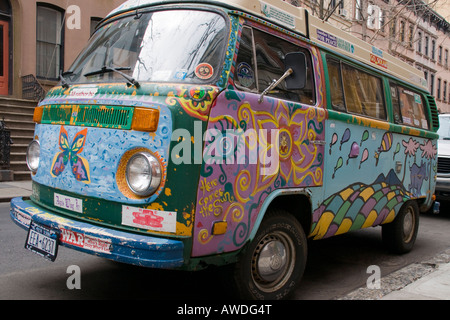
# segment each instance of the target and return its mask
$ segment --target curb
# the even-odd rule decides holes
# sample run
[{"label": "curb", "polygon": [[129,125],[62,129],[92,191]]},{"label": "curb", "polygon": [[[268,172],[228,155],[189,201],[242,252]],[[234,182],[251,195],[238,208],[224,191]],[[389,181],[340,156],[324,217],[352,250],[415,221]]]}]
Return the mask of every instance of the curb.
[{"label": "curb", "polygon": [[[403,291],[408,285],[413,284],[419,280],[423,281],[427,281],[427,276],[431,280],[433,273],[443,268],[448,268],[448,264],[450,264],[450,249],[445,251],[426,261],[411,264],[384,277],[381,278],[381,285],[380,289],[370,289],[366,287],[361,287],[347,294],[346,296],[337,298],[336,300],[391,300],[387,296],[392,293],[395,293],[392,297],[396,300],[412,300],[407,298],[408,293],[402,294]],[[447,296],[441,298],[443,299],[450,299],[450,291]],[[428,299],[438,299],[435,297],[428,297]],[[427,298],[425,295],[421,298]]]}]

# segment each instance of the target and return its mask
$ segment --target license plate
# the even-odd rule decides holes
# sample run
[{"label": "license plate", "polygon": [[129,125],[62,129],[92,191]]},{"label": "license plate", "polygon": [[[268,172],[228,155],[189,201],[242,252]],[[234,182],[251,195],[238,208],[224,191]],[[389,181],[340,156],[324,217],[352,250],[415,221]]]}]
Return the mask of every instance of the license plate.
[{"label": "license plate", "polygon": [[25,244],[25,248],[40,255],[49,260],[53,261],[56,259],[58,248],[59,230],[55,230],[39,224],[32,220],[30,226]]}]

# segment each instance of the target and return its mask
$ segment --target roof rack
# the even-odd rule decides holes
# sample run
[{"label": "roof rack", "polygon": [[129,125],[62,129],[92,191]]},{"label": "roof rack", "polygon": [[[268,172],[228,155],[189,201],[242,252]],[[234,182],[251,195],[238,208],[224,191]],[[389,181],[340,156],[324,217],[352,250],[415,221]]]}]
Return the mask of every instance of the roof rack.
[{"label": "roof rack", "polygon": [[294,31],[302,36],[331,51],[336,52],[347,57],[361,62],[378,69],[424,90],[428,91],[427,83],[422,72],[410,65],[398,59],[386,52],[332,25],[309,14],[305,8],[293,6],[289,3],[282,0],[228,0],[224,1],[216,0],[129,0],[117,9],[110,13],[109,17],[123,12],[156,5],[190,3],[216,5],[234,10],[242,11],[248,14],[265,19],[279,25]]}]

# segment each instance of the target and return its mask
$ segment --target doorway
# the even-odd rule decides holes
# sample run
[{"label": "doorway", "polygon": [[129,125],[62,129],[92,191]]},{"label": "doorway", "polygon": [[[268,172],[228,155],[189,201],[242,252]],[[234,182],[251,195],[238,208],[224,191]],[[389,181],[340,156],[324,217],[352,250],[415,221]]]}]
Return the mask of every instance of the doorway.
[{"label": "doorway", "polygon": [[0,95],[9,95],[9,22],[0,20]]}]

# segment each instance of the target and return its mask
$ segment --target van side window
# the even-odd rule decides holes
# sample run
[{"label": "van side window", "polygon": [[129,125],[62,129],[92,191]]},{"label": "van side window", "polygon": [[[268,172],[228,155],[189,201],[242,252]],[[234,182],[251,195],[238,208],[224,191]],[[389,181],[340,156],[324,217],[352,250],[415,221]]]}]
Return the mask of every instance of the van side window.
[{"label": "van side window", "polygon": [[385,101],[383,91],[383,83],[381,79],[366,72],[332,58],[327,58],[328,74],[330,83],[331,101],[333,109],[340,111],[346,111],[350,113],[363,115],[379,119],[386,120],[386,114]]},{"label": "van side window", "polygon": [[248,27],[244,27],[241,35],[241,39],[239,47],[239,52],[236,63],[235,73],[234,77],[236,86],[241,90],[258,92],[257,88],[256,75],[256,69],[254,64],[253,43],[253,34],[252,29]]},{"label": "van side window", "polygon": [[315,104],[315,86],[313,74],[311,54],[307,50],[282,39],[258,30],[244,27],[241,37],[241,41],[237,58],[234,78],[236,87],[242,90],[261,93],[275,80],[280,79],[285,72],[285,66],[284,59],[287,54],[301,52],[305,54],[306,58],[306,84],[304,88],[299,90],[287,90],[285,81],[267,94],[269,96],[311,105]]},{"label": "van side window", "polygon": [[402,124],[419,128],[424,129],[429,129],[429,125],[427,117],[425,112],[425,108],[422,95],[414,91],[392,82],[390,84],[390,90],[393,104],[394,114],[394,119],[395,123]]},{"label": "van side window", "polygon": [[386,115],[383,91],[383,85],[381,79],[370,74],[353,67],[346,64],[342,64],[342,76],[344,80],[344,89],[347,111],[375,118],[386,120]]},{"label": "van side window", "polygon": [[327,59],[328,71],[330,85],[331,99],[333,109],[340,111],[346,111],[344,99],[344,95],[341,78],[341,74],[340,65],[339,61],[332,59]]}]

